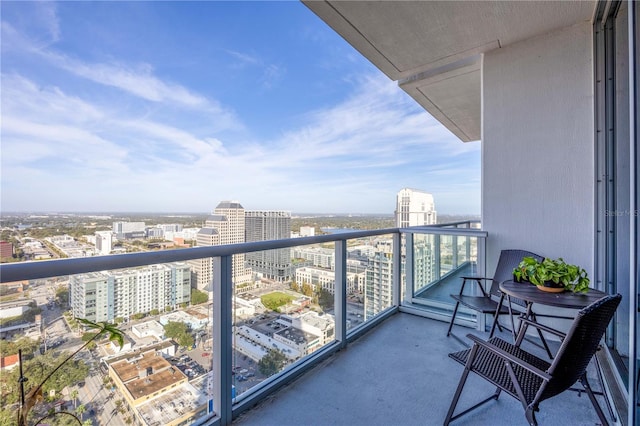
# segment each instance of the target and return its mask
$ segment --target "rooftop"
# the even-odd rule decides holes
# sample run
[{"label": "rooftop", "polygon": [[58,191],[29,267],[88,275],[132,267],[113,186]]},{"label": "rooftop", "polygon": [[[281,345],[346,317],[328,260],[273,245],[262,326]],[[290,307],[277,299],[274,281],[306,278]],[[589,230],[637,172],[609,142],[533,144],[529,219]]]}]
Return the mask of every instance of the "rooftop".
[{"label": "rooftop", "polygon": [[141,415],[149,425],[166,425],[201,409],[207,404],[208,396],[203,386],[206,384],[204,380],[208,376],[204,376],[191,383],[185,383],[170,391],[138,406],[137,409]]},{"label": "rooftop", "polygon": [[136,356],[115,362],[111,366],[117,375],[124,384],[135,400],[152,394],[173,384],[188,379],[179,369],[174,367],[158,353],[154,351],[149,351],[144,353],[140,356]]}]

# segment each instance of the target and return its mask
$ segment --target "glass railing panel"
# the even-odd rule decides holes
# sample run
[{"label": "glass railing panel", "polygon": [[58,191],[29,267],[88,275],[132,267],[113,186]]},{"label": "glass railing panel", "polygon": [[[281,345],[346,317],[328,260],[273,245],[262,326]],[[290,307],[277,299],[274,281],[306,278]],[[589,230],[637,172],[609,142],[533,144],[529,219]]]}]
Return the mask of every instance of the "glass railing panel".
[{"label": "glass railing panel", "polygon": [[[369,235],[377,231],[362,231],[352,238],[325,236],[306,238],[307,245],[296,246],[297,240],[250,243],[245,246],[215,246],[153,253],[143,253],[9,265],[2,267],[2,279],[21,283],[10,286],[3,283],[2,301],[14,303],[19,299],[27,306],[34,297],[30,320],[6,318],[1,319],[3,335],[15,341],[23,334],[31,333],[42,340],[24,343],[26,362],[35,350],[45,354],[80,349],[73,362],[80,371],[68,375],[70,383],[56,381],[56,389],[46,389],[48,398],[41,414],[62,409],[75,412],[84,420],[94,419],[96,424],[201,424],[216,415],[229,420],[230,410],[258,400],[287,373],[305,370],[308,359],[327,354],[323,349],[337,350],[336,339],[346,337],[344,333],[362,327],[393,305],[398,253],[393,253],[400,240],[398,234]],[[109,341],[97,340],[87,347],[82,347],[92,336],[77,318],[108,322],[125,334],[124,348],[114,347]],[[16,411],[17,378],[2,374],[3,409]],[[284,250],[289,261],[276,273],[268,273],[269,253]],[[283,361],[264,359],[271,349],[285,355]],[[231,340],[232,347],[219,347],[213,336]],[[228,312],[224,300],[213,304],[214,293],[230,298]],[[336,286],[336,274],[344,272],[347,281]],[[346,312],[336,312],[336,301],[346,302]],[[2,343],[2,352],[8,354],[17,347]],[[44,278],[49,272],[73,275]],[[1,317],[8,317],[10,307],[4,304]],[[255,250],[273,246],[280,248],[261,252]],[[31,376],[26,391],[39,377]],[[278,292],[286,295],[284,303],[278,301]],[[345,328],[336,325],[336,317],[344,321]],[[159,258],[167,263],[148,265]],[[16,292],[5,294],[8,287],[16,287]],[[336,268],[336,255],[340,256],[340,267]],[[220,316],[224,325],[213,323]],[[38,313],[41,322],[34,325]],[[206,254],[215,258],[198,258]]]},{"label": "glass railing panel", "polygon": [[395,288],[394,281],[393,233],[379,236],[348,240],[347,249],[347,280],[353,279],[357,293],[349,292],[347,302],[347,331],[371,320],[392,306]]},{"label": "glass railing panel", "polygon": [[[46,399],[34,405],[29,418],[31,424],[49,413],[64,411],[72,413],[84,424],[137,424],[160,425],[181,423],[187,425],[210,415],[212,398],[211,323],[211,301],[206,291],[200,292],[191,287],[191,270],[187,262],[170,263],[33,280],[22,282],[22,297],[13,300],[14,304],[26,303],[20,315],[7,318],[12,308],[2,304],[2,357],[11,356],[18,347],[23,348],[24,389],[26,393],[45,379],[46,375],[72,353],[77,352],[55,375],[45,381],[42,389]],[[10,373],[1,375],[4,410],[9,419],[17,419],[19,388],[19,368],[13,368]],[[97,323],[107,322],[124,334],[123,347],[108,339],[109,333],[96,339],[95,331],[81,322],[80,318]],[[44,423],[63,424],[67,414],[49,416]]]},{"label": "glass railing panel", "polygon": [[308,245],[282,249],[251,252],[245,254],[244,270],[242,276],[236,276],[233,295],[232,372],[235,398],[239,397],[264,381],[298,363],[335,340],[334,296],[335,292],[335,243]]},{"label": "glass railing panel", "polygon": [[[477,234],[477,230],[456,228],[448,233],[445,228],[430,234],[428,230],[412,233],[413,246],[405,249],[412,250],[412,272],[413,280],[411,288],[413,293],[412,299],[414,303],[429,306],[439,312],[448,315],[452,312],[455,302],[449,295],[459,293],[463,276],[474,275],[480,271],[479,262],[483,263],[485,259],[479,259],[479,245],[484,244],[484,237]],[[462,317],[467,316],[471,319],[475,318],[475,312],[461,307],[459,313]],[[473,285],[467,285],[465,294],[476,294],[477,288]]]}]

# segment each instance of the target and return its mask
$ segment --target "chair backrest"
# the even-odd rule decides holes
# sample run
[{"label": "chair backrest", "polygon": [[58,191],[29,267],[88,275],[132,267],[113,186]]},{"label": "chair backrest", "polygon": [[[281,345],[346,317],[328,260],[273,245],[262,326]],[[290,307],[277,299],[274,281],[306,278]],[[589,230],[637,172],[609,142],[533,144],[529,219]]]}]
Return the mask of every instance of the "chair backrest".
[{"label": "chair backrest", "polygon": [[606,296],[579,311],[556,356],[548,371],[552,378],[545,387],[538,402],[558,394],[569,388],[584,374],[589,363],[596,351],[607,327],[613,316],[622,298],[620,294]]},{"label": "chair backrest", "polygon": [[[499,285],[504,281],[514,279],[513,271],[518,265],[522,261],[523,257],[532,257],[539,261],[543,260],[543,257],[529,251],[513,249],[507,249],[501,251],[497,266],[492,281],[490,290],[490,294],[497,297],[500,297]],[[511,297],[511,301],[520,305],[524,306],[525,302]]]}]

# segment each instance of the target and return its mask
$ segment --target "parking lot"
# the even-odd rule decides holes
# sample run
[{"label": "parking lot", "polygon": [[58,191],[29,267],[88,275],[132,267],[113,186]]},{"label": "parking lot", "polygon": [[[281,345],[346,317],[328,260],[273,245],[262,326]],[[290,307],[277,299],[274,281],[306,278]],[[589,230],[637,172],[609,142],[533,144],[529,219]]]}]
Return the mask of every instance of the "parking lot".
[{"label": "parking lot", "polygon": [[[211,368],[210,363],[204,365],[193,358],[192,355],[196,357],[196,354],[186,353],[178,354],[174,357],[166,358],[170,363],[174,365],[189,378],[189,380],[193,379],[202,375],[209,371]],[[202,352],[202,351],[196,351],[198,352]],[[195,351],[191,351],[192,352],[197,352]]]}]

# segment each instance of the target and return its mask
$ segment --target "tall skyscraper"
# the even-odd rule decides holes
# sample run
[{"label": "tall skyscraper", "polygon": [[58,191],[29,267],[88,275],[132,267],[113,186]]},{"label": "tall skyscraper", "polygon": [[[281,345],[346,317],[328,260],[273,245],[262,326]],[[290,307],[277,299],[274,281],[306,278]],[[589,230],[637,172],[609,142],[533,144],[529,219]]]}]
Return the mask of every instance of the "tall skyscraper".
[{"label": "tall skyscraper", "polygon": [[113,233],[110,231],[98,231],[95,233],[96,241],[95,246],[97,252],[101,255],[107,255],[111,253],[112,247],[112,243]]},{"label": "tall skyscraper", "polygon": [[404,188],[397,193],[397,204],[395,212],[396,222],[396,226],[401,228],[403,227],[432,225],[437,223],[437,217],[433,195],[423,191],[408,188]]},{"label": "tall skyscraper", "polygon": [[[437,216],[434,199],[432,194],[422,191],[408,188],[404,188],[397,193],[397,204],[395,214],[397,227],[404,227],[434,225],[437,223]],[[415,292],[426,286],[433,280],[433,272],[435,259],[433,255],[434,244],[432,236],[427,238],[420,236],[414,239],[413,251],[414,265],[413,264]],[[402,249],[402,255],[405,255],[406,248],[403,240]]]},{"label": "tall skyscraper", "polygon": [[[245,242],[286,239],[291,237],[291,216],[290,212],[284,211],[245,211]],[[255,272],[262,273],[265,278],[279,282],[288,282],[291,278],[291,249],[288,248],[284,249],[279,249],[248,253],[246,255],[247,265]]]},{"label": "tall skyscraper", "polygon": [[[212,258],[201,258],[187,261],[191,268],[191,272],[192,276],[191,281],[193,287],[203,291],[212,291],[211,285],[212,281]],[[204,227],[199,230],[196,236],[196,246],[209,246],[220,245],[220,236],[218,230],[210,227]]]},{"label": "tall skyscraper", "polygon": [[[206,219],[204,227],[198,233],[196,241],[198,246],[236,244],[245,242],[245,209],[238,201],[221,201],[210,216]],[[211,258],[193,260],[188,263],[194,268],[194,284],[197,288],[209,291],[213,290],[210,286],[212,274]],[[238,254],[233,256],[232,270],[234,284],[240,284],[251,280],[251,269],[245,268],[245,254]]]}]

